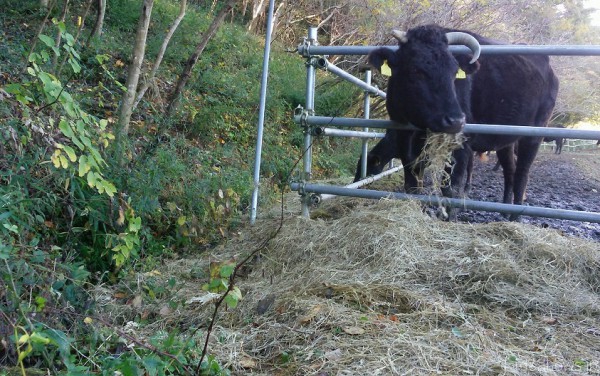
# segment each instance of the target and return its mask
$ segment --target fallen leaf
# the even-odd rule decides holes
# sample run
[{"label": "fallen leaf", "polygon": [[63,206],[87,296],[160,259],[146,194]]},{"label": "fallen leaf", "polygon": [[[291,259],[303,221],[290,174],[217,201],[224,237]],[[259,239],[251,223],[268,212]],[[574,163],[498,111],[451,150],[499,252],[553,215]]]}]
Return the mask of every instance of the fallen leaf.
[{"label": "fallen leaf", "polygon": [[365,330],[359,327],[351,326],[347,326],[342,328],[345,333],[352,335],[360,335],[365,333]]},{"label": "fallen leaf", "polygon": [[299,320],[300,324],[304,325],[308,323],[313,320],[322,309],[322,305],[317,305],[313,307],[312,307],[309,312],[305,315],[299,318]]},{"label": "fallen leaf", "polygon": [[164,306],[160,309],[159,314],[164,317],[165,316],[171,315],[172,311],[168,306]]},{"label": "fallen leaf", "polygon": [[214,301],[218,300],[221,296],[221,294],[208,292],[205,295],[197,297],[193,297],[185,301],[186,304],[191,304],[196,303],[205,304]]},{"label": "fallen leaf", "polygon": [[545,324],[550,325],[556,325],[558,323],[558,319],[554,317],[544,317],[542,320]]},{"label": "fallen leaf", "polygon": [[142,296],[140,295],[136,295],[132,301],[131,300],[131,305],[135,308],[140,308],[142,305]]},{"label": "fallen leaf", "polygon": [[257,365],[256,361],[248,357],[245,357],[240,360],[239,364],[242,368],[247,369],[254,369],[258,366]]},{"label": "fallen leaf", "polygon": [[339,349],[334,349],[336,350],[329,351],[324,354],[325,358],[330,361],[336,361],[342,358],[342,351]]}]

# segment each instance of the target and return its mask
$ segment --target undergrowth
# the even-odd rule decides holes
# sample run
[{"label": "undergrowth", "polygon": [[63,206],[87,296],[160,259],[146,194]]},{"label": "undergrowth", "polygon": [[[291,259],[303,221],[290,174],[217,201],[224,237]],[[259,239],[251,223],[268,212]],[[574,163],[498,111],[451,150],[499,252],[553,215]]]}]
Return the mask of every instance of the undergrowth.
[{"label": "undergrowth", "polygon": [[[225,25],[203,53],[177,112],[170,118],[163,118],[166,96],[199,36],[212,20],[209,11],[193,4],[175,36],[158,78],[134,114],[123,166],[117,165],[113,147],[116,112],[123,92],[139,10],[136,1],[108,0],[104,37],[86,43],[93,17],[90,13],[80,34],[77,29],[78,16],[85,14],[83,1],[72,4],[65,22],[58,21],[63,2],[58,0],[38,38],[38,30],[47,13],[38,10],[39,1],[29,0],[3,7],[0,17],[0,206],[0,362],[1,374],[31,374],[37,369],[53,374],[184,374],[196,369],[205,374],[228,374],[213,356],[199,366],[201,331],[191,338],[185,335],[186,328],[158,333],[150,338],[138,339],[126,328],[146,323],[150,319],[140,314],[134,322],[116,322],[99,314],[97,289],[117,285],[123,278],[138,272],[149,272],[165,258],[201,252],[227,240],[245,220],[250,202],[263,45],[262,38],[248,34],[235,18]],[[292,121],[293,108],[304,102],[305,69],[301,57],[284,51],[290,46],[273,46],[268,94],[260,205],[270,205],[287,182],[283,181],[304,148],[302,129]],[[358,146],[345,140],[319,140],[315,144],[314,176],[350,176]],[[343,84],[331,84],[317,108],[322,115],[342,116],[348,112],[358,92]],[[152,61],[162,40],[163,32],[179,10],[177,2],[156,2],[146,58]],[[135,307],[139,299],[150,301],[177,288],[178,280],[163,286],[145,286],[142,296],[133,289],[112,293],[112,298],[125,300]],[[53,45],[58,33],[63,34],[59,47]]]}]

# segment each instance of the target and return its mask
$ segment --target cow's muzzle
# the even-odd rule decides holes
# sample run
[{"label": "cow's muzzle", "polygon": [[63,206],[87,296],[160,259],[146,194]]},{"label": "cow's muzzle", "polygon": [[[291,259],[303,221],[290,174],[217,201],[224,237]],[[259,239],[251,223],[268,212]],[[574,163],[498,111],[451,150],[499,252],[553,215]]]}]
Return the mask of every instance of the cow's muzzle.
[{"label": "cow's muzzle", "polygon": [[464,115],[456,117],[457,116],[447,116],[443,117],[439,124],[439,127],[432,127],[431,131],[438,133],[445,133],[454,134],[458,133],[462,131],[466,122],[466,119]]}]

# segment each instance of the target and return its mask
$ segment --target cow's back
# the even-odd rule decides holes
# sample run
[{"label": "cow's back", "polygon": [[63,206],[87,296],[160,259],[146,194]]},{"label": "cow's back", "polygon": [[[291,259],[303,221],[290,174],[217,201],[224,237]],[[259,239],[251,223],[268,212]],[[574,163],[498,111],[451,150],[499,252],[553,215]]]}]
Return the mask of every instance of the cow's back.
[{"label": "cow's back", "polygon": [[[551,67],[549,57],[544,55],[484,55],[479,58],[480,68],[472,80],[471,105],[471,117],[470,122],[481,124],[521,125],[532,126],[546,126],[549,120],[553,110],[558,90],[558,80]],[[497,150],[515,141],[518,137],[507,135],[472,135],[472,148],[477,151]],[[500,42],[474,35],[482,45],[492,45],[505,44]]]}]

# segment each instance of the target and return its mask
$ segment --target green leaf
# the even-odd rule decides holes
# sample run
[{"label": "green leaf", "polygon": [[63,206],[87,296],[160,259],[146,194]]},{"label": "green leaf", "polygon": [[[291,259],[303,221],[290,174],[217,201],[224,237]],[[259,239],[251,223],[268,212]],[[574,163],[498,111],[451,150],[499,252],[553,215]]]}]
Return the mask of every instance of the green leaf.
[{"label": "green leaf", "polygon": [[69,138],[72,138],[74,135],[73,131],[71,127],[68,122],[64,119],[61,119],[59,123],[59,128],[64,135]]},{"label": "green leaf", "polygon": [[[64,22],[62,21],[58,22],[55,20],[52,21],[57,25],[57,26],[61,33],[65,33],[66,31],[66,26]],[[70,35],[71,34],[66,34],[65,37],[68,35]]]},{"label": "green leaf", "polygon": [[236,308],[238,304],[238,300],[230,294],[228,294],[224,299],[224,301],[230,309],[231,308]]},{"label": "green leaf", "polygon": [[[65,33],[63,36],[64,39],[68,46],[73,46],[74,44],[74,36],[69,33]],[[63,32],[64,34],[64,31]]]},{"label": "green leaf", "polygon": [[19,94],[23,92],[24,91],[24,87],[20,84],[9,84],[3,87],[3,88],[7,93],[12,94]]},{"label": "green leaf", "polygon": [[97,179],[96,174],[92,171],[91,171],[87,173],[87,180],[88,186],[92,187],[92,188],[96,186],[96,181]]},{"label": "green leaf", "polygon": [[40,40],[49,47],[53,48],[55,46],[55,42],[54,39],[49,36],[42,34],[40,34],[39,37]]},{"label": "green leaf", "polygon": [[134,217],[130,222],[128,227],[129,231],[134,232],[138,232],[141,228],[141,217]]},{"label": "green leaf", "polygon": [[107,54],[98,54],[100,55],[96,55],[95,57],[99,64],[103,64],[110,59],[110,56]]},{"label": "green leaf", "polygon": [[4,227],[11,232],[17,234],[19,233],[18,228],[16,225],[11,225],[6,223],[2,226]]},{"label": "green leaf", "polygon": [[74,73],[80,73],[81,69],[81,67],[79,63],[74,59],[73,58],[69,58],[68,61],[70,65],[71,66]]},{"label": "green leaf", "polygon": [[91,167],[89,163],[88,164],[88,159],[86,155],[81,155],[79,158],[79,162],[78,173],[80,177],[82,177],[90,171]]},{"label": "green leaf", "polygon": [[230,264],[228,265],[223,265],[220,270],[220,276],[223,278],[228,278],[232,275],[235,268],[235,264]]}]

